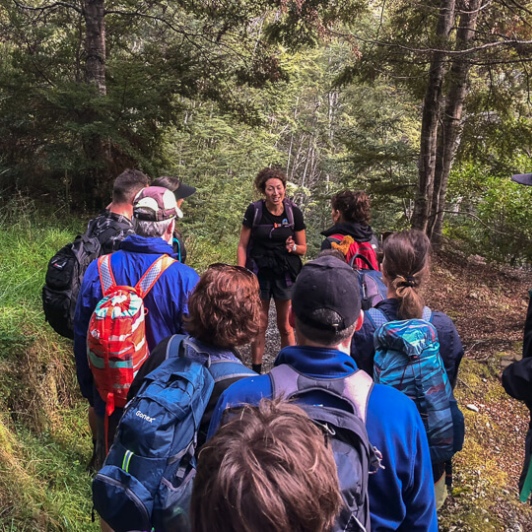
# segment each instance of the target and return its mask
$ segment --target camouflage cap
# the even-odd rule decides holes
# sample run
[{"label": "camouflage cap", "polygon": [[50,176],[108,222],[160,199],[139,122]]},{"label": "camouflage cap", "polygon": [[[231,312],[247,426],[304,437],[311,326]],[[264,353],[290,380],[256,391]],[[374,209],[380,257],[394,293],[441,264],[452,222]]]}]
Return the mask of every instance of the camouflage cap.
[{"label": "camouflage cap", "polygon": [[152,221],[157,222],[171,219],[178,216],[178,212],[176,200],[174,193],[164,187],[150,186],[141,190],[137,195],[133,203],[133,215],[137,220]]}]

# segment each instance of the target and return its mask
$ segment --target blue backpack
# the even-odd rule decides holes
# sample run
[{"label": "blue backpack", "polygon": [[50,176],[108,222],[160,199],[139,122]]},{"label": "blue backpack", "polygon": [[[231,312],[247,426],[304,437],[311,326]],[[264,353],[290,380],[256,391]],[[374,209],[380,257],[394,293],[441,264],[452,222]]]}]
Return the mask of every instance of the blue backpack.
[{"label": "blue backpack", "polygon": [[[128,403],[118,426],[114,442],[102,468],[94,478],[92,486],[94,508],[105,521],[117,532],[136,530],[148,531],[154,529],[158,532],[170,530],[190,531],[189,506],[196,469],[196,447],[198,430],[216,382],[231,378],[256,375],[241,363],[226,361],[214,361],[208,366],[181,356],[172,356],[147,375],[136,397]],[[183,336],[175,335],[172,348],[177,353]]]},{"label": "blue backpack", "polygon": [[424,307],[422,319],[414,319],[389,321],[383,312],[377,309],[371,309],[365,314],[376,327],[374,335],[375,354],[374,359],[374,382],[389,385],[403,392],[415,402],[424,424],[427,433],[432,463],[437,464],[450,460],[454,454],[462,448],[464,436],[464,418],[457,405],[440,353],[440,346],[436,329],[431,323],[432,313],[429,307]]}]

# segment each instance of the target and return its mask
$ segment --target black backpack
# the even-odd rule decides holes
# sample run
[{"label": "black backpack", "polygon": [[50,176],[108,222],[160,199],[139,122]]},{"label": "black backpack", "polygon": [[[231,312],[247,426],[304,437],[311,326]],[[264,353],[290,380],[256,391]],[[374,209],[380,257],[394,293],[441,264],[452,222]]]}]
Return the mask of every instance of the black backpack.
[{"label": "black backpack", "polygon": [[[365,425],[367,406],[373,382],[370,376],[361,370],[346,378],[330,379],[315,379],[302,375],[288,365],[281,365],[273,368],[269,374],[272,382],[273,396],[294,400],[325,433],[329,438],[335,459],[344,505],[333,527],[334,532],[347,532],[364,531],[371,531],[368,489],[369,474],[377,472],[380,467],[381,453],[370,444]],[[330,406],[310,404],[304,397],[317,392],[329,395],[336,404],[343,404],[340,408]]]},{"label": "black backpack", "polygon": [[42,291],[43,308],[46,320],[57,333],[64,337],[74,339],[73,325],[76,304],[83,277],[88,266],[94,259],[98,258],[101,252],[101,244],[99,238],[93,235],[96,220],[92,220],[84,234],[76,237],[74,241],[61,248],[49,261],[45,279],[45,284]]}]

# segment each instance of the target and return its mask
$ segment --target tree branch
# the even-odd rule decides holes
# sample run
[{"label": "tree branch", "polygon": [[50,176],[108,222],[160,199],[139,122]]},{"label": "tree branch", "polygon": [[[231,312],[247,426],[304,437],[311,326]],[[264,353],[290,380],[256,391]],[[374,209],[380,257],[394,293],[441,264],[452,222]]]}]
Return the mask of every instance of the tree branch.
[{"label": "tree branch", "polygon": [[80,14],[82,14],[82,9],[72,4],[64,2],[55,2],[51,4],[35,7],[29,6],[21,3],[16,0],[13,0],[13,2],[18,8],[30,11],[38,11],[42,12],[44,11],[53,9],[57,7],[64,7],[68,9],[71,9],[75,11]]}]

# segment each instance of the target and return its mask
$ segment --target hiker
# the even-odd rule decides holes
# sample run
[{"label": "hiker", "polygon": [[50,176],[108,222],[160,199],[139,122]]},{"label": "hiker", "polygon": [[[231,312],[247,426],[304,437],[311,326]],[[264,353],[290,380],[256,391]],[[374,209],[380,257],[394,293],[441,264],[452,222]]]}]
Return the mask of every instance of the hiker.
[{"label": "hiker", "polygon": [[[369,476],[369,506],[372,530],[434,531],[438,528],[435,505],[429,450],[424,426],[414,403],[402,393],[388,386],[374,385],[369,375],[359,370],[349,353],[352,336],[362,323],[363,319],[356,273],[349,265],[332,256],[324,256],[305,264],[294,285],[291,316],[299,345],[286,347],[280,351],[270,374],[244,379],[234,384],[223,393],[214,412],[208,436],[213,435],[220,424],[226,410],[246,403],[257,405],[262,397],[270,398],[285,387],[291,387],[297,397],[299,387],[307,384],[310,388],[298,404],[314,406],[314,410],[328,410],[335,406],[345,411],[344,404],[353,404],[353,395],[362,401],[356,407],[360,417],[364,419],[370,443],[382,453],[382,468]],[[285,376],[288,371],[293,377],[280,382],[274,373],[280,370]]]},{"label": "hiker", "polygon": [[133,211],[133,202],[139,191],[149,185],[149,177],[138,170],[132,169],[126,169],[116,178],[113,184],[112,201],[107,207],[104,212],[89,222],[89,226],[94,223],[92,234],[98,237],[102,246],[101,254],[106,254],[115,251],[119,248],[120,244],[126,237],[135,233],[132,221]]},{"label": "hiker", "polygon": [[[119,250],[110,256],[110,266],[117,285],[135,286],[148,269],[161,257],[169,258],[173,253],[171,245],[177,211],[177,206],[174,194],[167,189],[160,187],[148,187],[141,190],[133,202],[133,223],[136,234],[128,236],[121,244]],[[187,314],[187,298],[199,279],[197,274],[192,268],[172,260],[172,264],[165,270],[144,299],[147,347],[150,351],[162,340],[171,334],[183,332],[183,314]],[[98,423],[102,423],[106,405],[94,387],[94,381],[87,357],[87,336],[89,323],[92,314],[103,295],[98,261],[94,261],[89,265],[83,280],[76,308],[74,332],[74,349],[78,382],[83,395],[95,409]],[[119,409],[111,422],[115,425],[121,414]],[[100,431],[97,444],[102,444]],[[112,441],[112,430],[109,430],[109,440]]]},{"label": "hiker", "polygon": [[[84,274],[91,261],[102,255],[115,251],[123,239],[135,233],[131,219],[133,212],[133,201],[138,192],[149,184],[149,177],[137,170],[127,169],[117,176],[113,183],[112,201],[104,212],[89,222],[86,233],[58,251],[50,261],[43,290],[43,309],[47,320],[56,332],[70,339],[74,339],[74,324],[76,303]],[[93,438],[96,439],[96,418],[93,407],[89,407],[88,418]]]},{"label": "hiker", "polygon": [[[106,476],[106,469],[111,475],[116,466],[123,464],[125,450],[143,449],[143,457],[150,453],[157,455],[163,438],[152,437],[152,433],[148,434],[137,416],[137,411],[150,411],[160,424],[154,421],[150,423],[150,429],[156,434],[163,434],[167,430],[179,435],[175,441],[187,434],[197,442],[191,454],[196,455],[205,441],[212,412],[221,393],[233,383],[242,378],[256,374],[242,363],[237,346],[248,344],[257,333],[260,308],[258,282],[255,275],[243,268],[220,263],[209,265],[188,299],[188,315],[184,317],[185,327],[190,336],[173,335],[165,339],[157,345],[137,374],[130,388],[128,397],[129,405],[118,426],[115,444],[111,448],[104,467],[93,485],[94,499],[103,519],[108,519],[119,530],[134,517],[121,508],[115,491],[109,488],[109,483],[98,481]],[[153,403],[160,404],[156,399],[149,402],[145,397],[150,395],[150,389],[154,389],[170,401],[171,386],[178,380],[172,372],[176,370],[175,364],[185,360],[194,361],[207,369],[214,379],[214,387],[207,397],[205,410],[198,413],[191,426],[186,424],[173,426],[169,416],[153,410]],[[146,474],[142,474],[143,469],[136,469],[136,482],[153,485],[153,475],[149,467]],[[187,403],[189,407],[198,403],[189,397]],[[148,463],[153,463],[153,456],[146,456]],[[186,408],[185,403],[180,403],[182,413]],[[164,526],[164,530],[181,528]],[[171,456],[170,461],[175,466],[175,457]],[[204,391],[198,390],[196,395],[202,395]],[[195,422],[202,416],[198,427]],[[165,389],[165,377],[169,385]],[[150,519],[157,520],[153,514]],[[188,446],[188,439],[183,445]]]},{"label": "hiker", "polygon": [[[530,412],[530,421],[525,440],[525,454],[523,466],[518,483],[520,495],[520,500],[524,503],[528,501],[532,492],[532,470],[529,471],[531,462],[532,450],[532,288],[529,292],[529,302],[525,321],[524,330],[522,354],[522,359],[511,364],[504,370],[502,377],[502,383],[505,390],[510,396],[518,400],[524,401]],[[512,176],[512,180],[520,184],[528,186],[532,186],[532,173],[525,174],[516,174]]]},{"label": "hiker", "polygon": [[[383,256],[382,269],[383,277],[388,289],[387,299],[377,304],[375,309],[367,310],[362,328],[354,335],[351,347],[351,354],[360,368],[373,375],[374,371],[375,342],[374,333],[378,327],[375,320],[382,316],[384,322],[423,317],[425,306],[421,292],[428,279],[430,271],[430,241],[424,232],[417,230],[411,230],[392,234],[383,242]],[[427,308],[429,321],[437,331],[437,339],[440,345],[439,351],[452,389],[455,387],[459,365],[464,353],[461,341],[453,321],[444,312],[432,311]],[[444,463],[436,463],[433,467],[438,508],[442,506],[447,494]]]},{"label": "hiker", "polygon": [[336,194],[331,201],[333,226],[321,233],[326,237],[321,244],[321,249],[338,249],[342,251],[348,263],[356,253],[368,259],[369,265],[360,259],[355,260],[354,265],[359,268],[364,269],[370,268],[378,271],[379,267],[377,256],[379,249],[379,243],[370,226],[370,198],[364,191],[353,191],[345,190]]},{"label": "hiker", "polygon": [[[183,213],[181,209],[184,200],[196,192],[196,188],[189,185],[184,184],[179,178],[171,176],[162,176],[155,179],[151,184],[153,186],[158,186],[166,188],[174,192],[177,204],[177,217],[181,219],[183,217]],[[182,235],[176,226],[174,232],[172,244],[178,260],[184,264],[186,263],[187,254]]]},{"label": "hiker", "polygon": [[[241,267],[219,263],[214,263],[203,273],[189,298],[188,305],[188,315],[184,317],[184,328],[189,335],[177,344],[171,345],[173,336],[168,337],[159,343],[151,353],[149,358],[137,374],[127,397],[131,400],[137,393],[142,384],[144,378],[170,356],[183,356],[203,363],[231,362],[235,364],[243,364],[237,347],[250,343],[257,333],[260,313],[260,302],[257,278],[251,272]],[[235,376],[217,382],[201,424],[200,432],[198,436],[198,449],[204,443],[212,411],[221,393],[231,384],[242,377],[240,374],[246,371],[251,375],[255,373],[245,367],[239,368],[235,365]]]},{"label": "hiker", "polygon": [[334,458],[321,430],[309,419],[304,411],[294,404],[264,399],[255,407],[247,405],[212,438],[202,449],[192,495],[191,506],[192,528],[193,532],[228,532],[250,530],[257,532],[329,532],[342,505]]},{"label": "hiker", "polygon": [[301,268],[301,256],[305,254],[307,248],[303,215],[299,208],[286,197],[286,188],[287,178],[279,168],[265,168],[257,174],[254,184],[256,189],[264,195],[263,199],[249,205],[244,215],[237,252],[237,264],[254,272],[258,277],[262,304],[259,334],[252,344],[252,367],[257,373],[261,373],[263,356],[265,348],[265,338],[268,322],[270,299],[274,299],[277,315],[277,326],[280,334],[282,347],[295,344],[294,331],[288,320],[292,286]]}]

